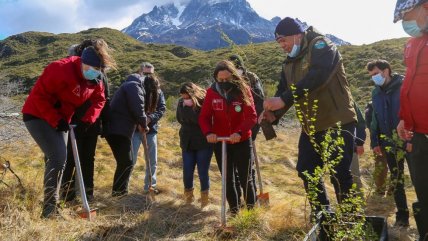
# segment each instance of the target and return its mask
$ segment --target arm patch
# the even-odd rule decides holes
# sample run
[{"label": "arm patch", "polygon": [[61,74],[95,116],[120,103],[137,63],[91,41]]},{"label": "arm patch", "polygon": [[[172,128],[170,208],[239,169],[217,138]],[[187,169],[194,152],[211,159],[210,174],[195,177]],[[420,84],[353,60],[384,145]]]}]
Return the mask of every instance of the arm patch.
[{"label": "arm patch", "polygon": [[317,49],[322,49],[326,47],[327,45],[325,41],[323,40],[319,40],[314,44],[314,48]]}]

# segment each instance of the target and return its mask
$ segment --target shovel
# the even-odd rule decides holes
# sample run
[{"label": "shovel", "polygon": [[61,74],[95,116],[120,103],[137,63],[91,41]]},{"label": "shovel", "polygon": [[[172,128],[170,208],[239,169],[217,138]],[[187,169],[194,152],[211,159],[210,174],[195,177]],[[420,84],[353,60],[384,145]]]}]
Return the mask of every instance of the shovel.
[{"label": "shovel", "polygon": [[227,238],[232,236],[233,232],[233,228],[229,227],[227,227],[226,210],[226,187],[227,165],[227,144],[226,142],[230,140],[230,137],[217,137],[217,141],[223,142],[222,143],[222,171],[221,169],[222,177],[222,186],[221,207],[221,225],[217,231],[216,234],[221,237]]},{"label": "shovel", "polygon": [[265,207],[269,206],[269,193],[264,193],[263,191],[263,187],[260,169],[259,164],[258,156],[257,154],[255,142],[251,140],[252,144],[253,150],[254,159],[256,167],[257,177],[260,192],[257,196],[257,200],[258,200],[260,206],[264,206]]},{"label": "shovel", "polygon": [[150,172],[149,181],[149,195],[150,201],[155,201],[155,194],[154,190],[152,186],[152,172],[150,163],[150,156],[148,152],[148,148],[146,130],[142,129],[141,127],[140,132],[142,136],[142,141],[144,152],[144,154],[146,162],[148,162],[149,174]]},{"label": "shovel", "polygon": [[81,218],[85,218],[91,221],[93,217],[94,219],[96,216],[96,209],[90,209],[86,196],[85,188],[82,173],[78,151],[75,134],[74,131],[74,125],[70,125],[70,137],[73,154],[75,163],[75,168],[77,176],[82,203],[83,207],[83,211],[82,211],[78,213]]}]

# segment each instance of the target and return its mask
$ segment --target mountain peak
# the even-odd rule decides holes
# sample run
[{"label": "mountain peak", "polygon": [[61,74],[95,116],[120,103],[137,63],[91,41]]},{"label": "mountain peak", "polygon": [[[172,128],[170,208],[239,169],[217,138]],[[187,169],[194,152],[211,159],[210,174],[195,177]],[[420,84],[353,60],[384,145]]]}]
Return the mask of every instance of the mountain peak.
[{"label": "mountain peak", "polygon": [[235,44],[243,44],[273,41],[274,37],[273,33],[276,26],[281,19],[280,17],[276,17],[270,20],[260,17],[252,8],[246,0],[191,0],[185,5],[177,6],[172,3],[160,6],[155,6],[151,12],[143,14],[132,22],[134,23],[121,31],[143,42],[166,43],[181,45],[198,49],[207,50],[228,46],[229,43],[222,38],[225,33]]}]

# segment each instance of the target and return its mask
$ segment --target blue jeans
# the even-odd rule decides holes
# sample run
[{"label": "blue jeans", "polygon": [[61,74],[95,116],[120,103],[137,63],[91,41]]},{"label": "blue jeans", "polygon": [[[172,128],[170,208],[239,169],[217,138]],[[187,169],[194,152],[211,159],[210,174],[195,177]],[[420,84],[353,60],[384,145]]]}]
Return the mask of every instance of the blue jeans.
[{"label": "blue jeans", "polygon": [[[144,183],[144,190],[147,191],[149,190],[150,182],[150,176],[151,178],[151,187],[155,188],[157,183],[156,175],[157,163],[157,133],[149,133],[151,134],[146,134],[147,138],[148,151],[148,155],[150,160],[145,160],[146,165],[146,169]],[[134,167],[136,163],[138,155],[138,151],[141,144],[143,136],[140,132],[134,132],[132,139],[133,153],[133,157]]]},{"label": "blue jeans", "polygon": [[183,180],[185,189],[193,189],[193,180],[195,168],[196,164],[198,168],[198,173],[201,187],[201,191],[209,190],[209,171],[210,163],[213,152],[213,148],[211,146],[204,149],[192,151],[182,151],[183,163]]}]

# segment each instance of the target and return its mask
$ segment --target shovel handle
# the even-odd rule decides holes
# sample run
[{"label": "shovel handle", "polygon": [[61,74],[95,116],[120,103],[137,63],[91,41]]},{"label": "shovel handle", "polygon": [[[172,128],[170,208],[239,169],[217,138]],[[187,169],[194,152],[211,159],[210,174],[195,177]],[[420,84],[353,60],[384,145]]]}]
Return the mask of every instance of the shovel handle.
[{"label": "shovel handle", "polygon": [[256,167],[257,176],[260,192],[261,194],[265,192],[263,192],[263,187],[261,175],[259,163],[256,147],[255,142],[251,140],[253,149],[254,160]]},{"label": "shovel handle", "polygon": [[221,206],[221,224],[224,228],[226,225],[226,187],[227,167],[227,144],[226,142],[230,140],[230,137],[217,137],[217,141],[221,141],[222,143],[222,166],[221,170],[222,178],[222,187]]},{"label": "shovel handle", "polygon": [[83,208],[87,214],[87,217],[90,222],[91,220],[91,210],[88,203],[87,199],[86,194],[83,177],[80,162],[78,150],[76,140],[74,129],[77,125],[70,125],[70,139],[74,158],[77,177],[81,196],[83,207]]}]

